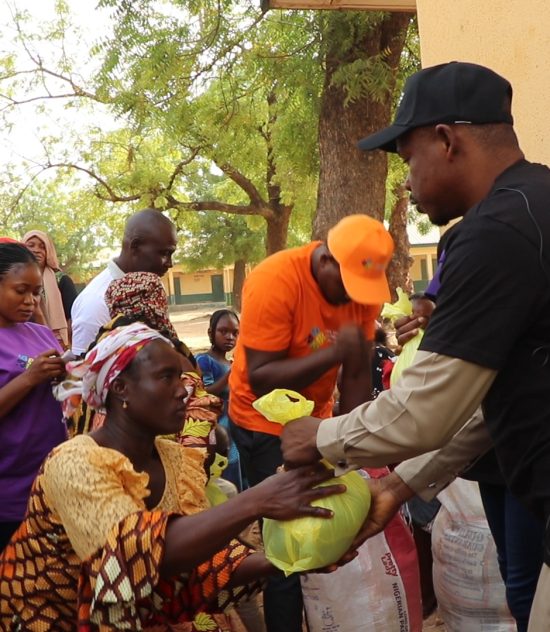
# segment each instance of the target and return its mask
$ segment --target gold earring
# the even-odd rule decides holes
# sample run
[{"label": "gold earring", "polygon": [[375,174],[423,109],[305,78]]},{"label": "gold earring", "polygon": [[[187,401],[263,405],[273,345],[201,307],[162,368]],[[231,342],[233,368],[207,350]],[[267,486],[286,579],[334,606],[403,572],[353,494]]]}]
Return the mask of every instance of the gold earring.
[{"label": "gold earring", "polygon": [[123,403],[122,407],[123,409],[127,409],[128,408],[128,404],[126,400],[124,400]]}]

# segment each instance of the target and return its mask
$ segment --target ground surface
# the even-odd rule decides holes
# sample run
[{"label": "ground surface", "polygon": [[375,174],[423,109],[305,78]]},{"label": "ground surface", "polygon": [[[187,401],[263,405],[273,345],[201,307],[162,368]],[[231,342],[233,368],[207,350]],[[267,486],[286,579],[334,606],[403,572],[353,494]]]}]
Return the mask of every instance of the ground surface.
[{"label": "ground surface", "polygon": [[180,339],[194,352],[199,351],[203,351],[209,348],[210,344],[207,333],[210,315],[215,310],[201,307],[189,311],[172,313],[170,314],[170,318],[177,332]]}]

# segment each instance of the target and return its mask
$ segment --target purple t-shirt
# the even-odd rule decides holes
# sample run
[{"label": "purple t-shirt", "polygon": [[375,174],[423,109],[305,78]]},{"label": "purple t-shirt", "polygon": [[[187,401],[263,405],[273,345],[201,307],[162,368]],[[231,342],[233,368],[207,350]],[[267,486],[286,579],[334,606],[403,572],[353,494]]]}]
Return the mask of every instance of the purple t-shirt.
[{"label": "purple t-shirt", "polygon": [[[47,381],[37,386],[10,411],[0,419],[0,521],[19,521],[23,519],[32,484],[44,459],[51,450],[66,439],[66,430],[63,422],[60,404],[53,397],[51,383]],[[59,344],[50,330],[46,327],[32,323],[20,323],[8,328],[0,328],[0,388],[25,371],[35,357],[46,350],[54,348],[61,351]]]}]

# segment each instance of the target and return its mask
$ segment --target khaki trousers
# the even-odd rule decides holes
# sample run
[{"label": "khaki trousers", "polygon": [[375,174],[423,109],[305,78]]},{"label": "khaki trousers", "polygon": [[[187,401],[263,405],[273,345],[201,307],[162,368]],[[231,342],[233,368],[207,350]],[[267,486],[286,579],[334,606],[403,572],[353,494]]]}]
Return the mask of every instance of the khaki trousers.
[{"label": "khaki trousers", "polygon": [[529,621],[528,632],[550,632],[550,568],[547,564],[543,564],[537,585],[536,591],[531,610]]}]

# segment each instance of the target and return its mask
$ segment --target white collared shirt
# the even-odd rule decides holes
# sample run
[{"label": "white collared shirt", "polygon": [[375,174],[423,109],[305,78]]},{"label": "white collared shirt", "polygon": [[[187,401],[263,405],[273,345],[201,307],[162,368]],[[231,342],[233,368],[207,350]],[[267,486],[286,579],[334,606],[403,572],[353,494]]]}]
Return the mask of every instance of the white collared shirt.
[{"label": "white collared shirt", "polygon": [[109,284],[116,279],[122,278],[125,274],[112,259],[108,262],[107,267],[92,280],[77,297],[71,310],[72,330],[72,353],[78,356],[87,351],[89,346],[95,338],[101,326],[105,325],[111,319],[104,297]]}]

